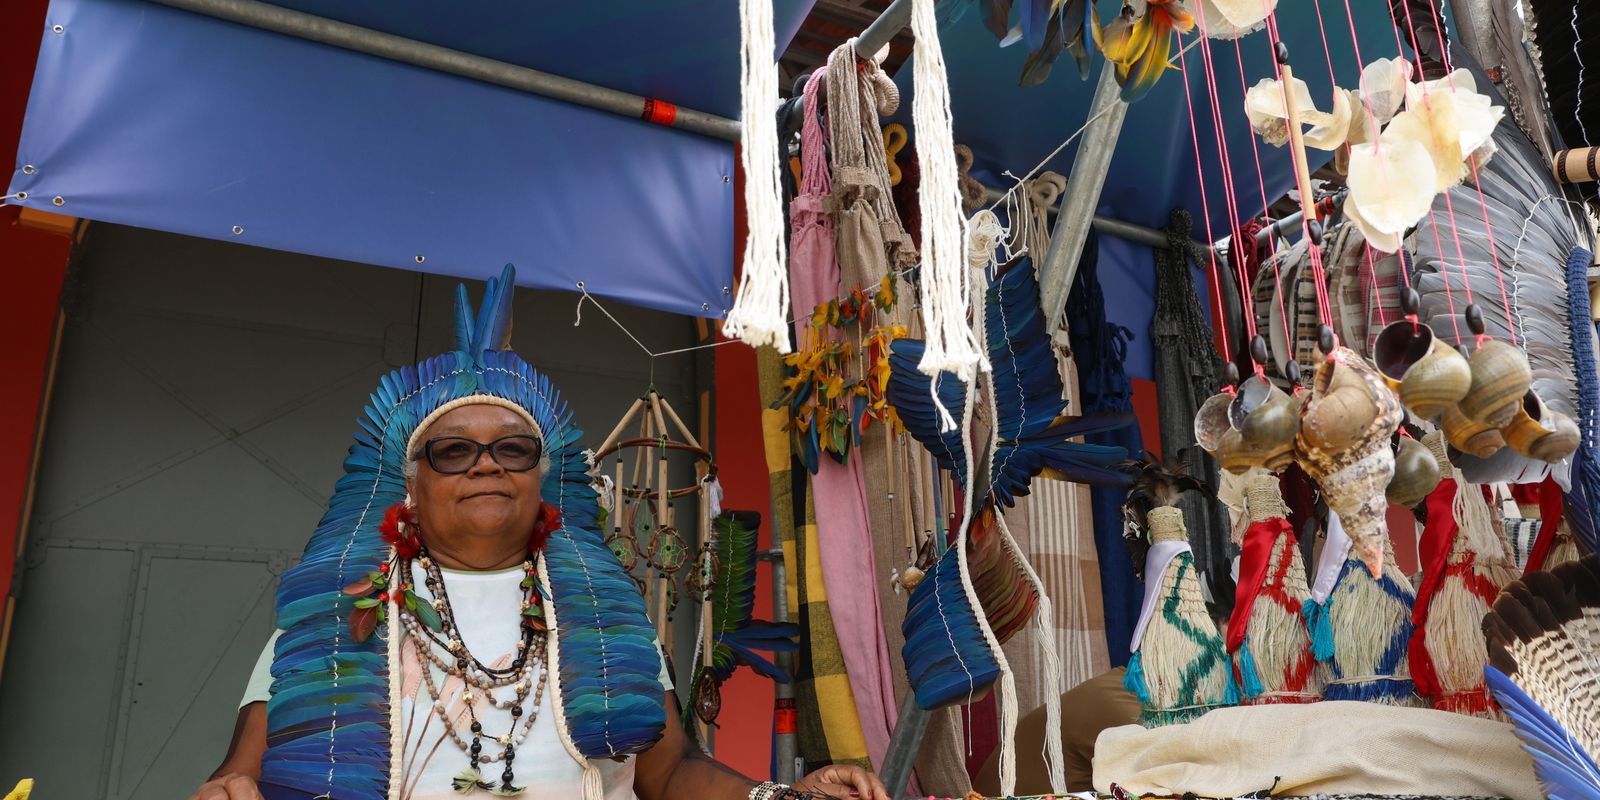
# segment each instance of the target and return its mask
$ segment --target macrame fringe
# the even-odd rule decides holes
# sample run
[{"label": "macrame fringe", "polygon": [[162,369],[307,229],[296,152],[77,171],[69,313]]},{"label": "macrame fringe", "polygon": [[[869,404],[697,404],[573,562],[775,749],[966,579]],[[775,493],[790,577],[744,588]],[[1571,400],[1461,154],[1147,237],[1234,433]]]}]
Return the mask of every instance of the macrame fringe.
[{"label": "macrame fringe", "polygon": [[948,80],[938,34],[935,0],[913,0],[911,25],[915,37],[913,118],[915,147],[920,167],[919,201],[921,212],[921,302],[926,348],[918,369],[929,376],[948,370],[970,385],[977,369],[988,369],[986,356],[966,322],[969,298],[965,268],[966,232],[953,139]]},{"label": "macrame fringe", "polygon": [[[1016,564],[1021,568],[1027,580],[1033,585],[1039,601],[1031,622],[1035,638],[1033,645],[1042,651],[1045,664],[1043,693],[1046,716],[1045,756],[1048,776],[1054,792],[1065,792],[1065,766],[1060,724],[1061,667],[1057,646],[1053,605],[1041,580],[1021,550],[1006,524],[1004,514],[996,512],[997,527]],[[992,384],[989,392],[993,396]],[[991,427],[991,438],[995,428]]]},{"label": "macrame fringe", "polygon": [[1500,588],[1487,562],[1502,558],[1490,511],[1478,486],[1465,483],[1457,470],[1457,489],[1452,509],[1457,528],[1445,574],[1429,607],[1423,642],[1431,658],[1439,684],[1439,696],[1431,698],[1434,708],[1487,717],[1495,716],[1487,695],[1483,667],[1487,660],[1482,621]]},{"label": "macrame fringe", "polygon": [[[1319,661],[1328,661],[1335,653],[1330,611],[1327,604],[1319,604],[1313,599],[1307,599],[1302,607],[1302,613],[1306,620],[1307,626],[1312,638],[1312,654]],[[1329,603],[1333,602],[1330,596]]]},{"label": "macrame fringe", "polygon": [[1386,541],[1382,580],[1374,580],[1361,559],[1347,559],[1322,612],[1328,616],[1332,655],[1326,660],[1332,673],[1323,694],[1325,700],[1363,700],[1410,706],[1415,700],[1407,659],[1407,646],[1413,631],[1411,620],[1415,594],[1408,579],[1395,567],[1391,548]]},{"label": "macrame fringe", "polygon": [[772,58],[776,49],[772,0],[740,0],[741,43],[741,162],[744,172],[748,232],[743,255],[743,278],[738,295],[724,322],[724,333],[756,347],[769,344],[783,354],[791,351],[786,311],[790,305],[781,188],[778,138],[774,110],[779,106],[778,67]]}]

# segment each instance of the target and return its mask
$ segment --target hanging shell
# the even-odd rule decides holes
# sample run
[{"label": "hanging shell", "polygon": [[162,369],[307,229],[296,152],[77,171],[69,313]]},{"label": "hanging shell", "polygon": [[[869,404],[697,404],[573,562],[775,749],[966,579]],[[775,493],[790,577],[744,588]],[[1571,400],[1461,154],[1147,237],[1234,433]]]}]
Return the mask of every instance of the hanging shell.
[{"label": "hanging shell", "polygon": [[1524,396],[1511,422],[1503,429],[1502,434],[1508,446],[1521,455],[1551,463],[1557,462],[1572,454],[1576,449],[1579,439],[1578,429],[1571,419],[1546,407],[1540,398],[1530,390]]},{"label": "hanging shell", "polygon": [[1456,351],[1438,339],[1428,325],[1406,320],[1398,320],[1384,328],[1377,338],[1373,351],[1373,359],[1388,385],[1397,392],[1403,404],[1422,418],[1435,418],[1465,398],[1471,384],[1470,363]]},{"label": "hanging shell", "polygon": [[1219,392],[1206,400],[1196,414],[1194,425],[1194,431],[1197,443],[1207,452],[1216,455],[1222,444],[1223,437],[1231,428],[1228,416],[1228,409],[1233,397],[1227,393]]},{"label": "hanging shell", "polygon": [[1284,442],[1259,444],[1248,442],[1239,430],[1230,428],[1223,436],[1215,455],[1222,467],[1231,473],[1241,475],[1256,467],[1260,467],[1274,471],[1280,470],[1294,461],[1295,441],[1292,437]]},{"label": "hanging shell", "polygon": [[1434,455],[1427,446],[1411,438],[1402,436],[1395,457],[1395,472],[1386,489],[1386,499],[1392,504],[1410,508],[1424,500],[1437,486],[1441,479],[1440,467]]},{"label": "hanging shell", "polygon": [[1468,393],[1459,403],[1460,411],[1467,419],[1497,428],[1507,425],[1516,414],[1519,402],[1531,386],[1532,374],[1527,356],[1518,348],[1498,340],[1489,340],[1474,351],[1469,361],[1472,379]]},{"label": "hanging shell", "polygon": [[1500,431],[1492,426],[1468,419],[1459,407],[1447,410],[1442,417],[1442,423],[1444,434],[1450,445],[1463,452],[1478,458],[1488,458],[1507,444]]},{"label": "hanging shell", "polygon": [[[1238,424],[1242,438],[1253,446],[1275,450],[1292,443],[1299,426],[1298,405],[1290,396],[1263,378],[1253,378],[1245,383],[1235,400],[1235,407],[1249,394],[1258,392],[1262,395]],[[1264,388],[1255,390],[1256,385]]]},{"label": "hanging shell", "polygon": [[1404,413],[1397,396],[1385,385],[1380,374],[1350,349],[1340,346],[1316,369],[1311,396],[1302,407],[1302,424],[1297,443],[1297,460],[1319,487],[1330,509],[1338,514],[1368,569],[1376,576],[1382,568],[1388,503],[1384,492],[1394,473],[1394,455],[1389,442]]}]

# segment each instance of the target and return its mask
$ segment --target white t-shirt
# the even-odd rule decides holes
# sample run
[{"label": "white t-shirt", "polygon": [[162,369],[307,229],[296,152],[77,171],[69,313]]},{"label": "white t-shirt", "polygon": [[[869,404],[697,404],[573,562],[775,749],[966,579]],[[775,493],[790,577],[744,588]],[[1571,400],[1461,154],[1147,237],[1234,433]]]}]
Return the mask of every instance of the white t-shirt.
[{"label": "white t-shirt", "polygon": [[[469,763],[468,754],[448,737],[418,670],[426,663],[452,715],[462,740],[471,743],[470,724],[459,702],[461,683],[446,678],[432,663],[420,658],[409,635],[402,643],[402,708],[391,724],[404,725],[406,741],[402,759],[402,800],[460,800],[451,782]],[[463,643],[479,660],[493,668],[509,667],[520,635],[521,569],[489,572],[443,571],[449,600]],[[538,707],[537,716],[527,736],[516,749],[514,785],[528,786],[522,800],[567,800],[581,796],[582,769],[558,739],[551,701],[554,681],[548,681]],[[607,759],[594,760],[603,777],[607,800],[633,800],[634,758],[618,762]],[[479,700],[475,706],[483,731],[484,754],[494,755],[504,749],[494,738],[512,729],[511,713]],[[274,634],[258,661],[241,705],[270,698]],[[482,779],[498,784],[504,763],[481,764]],[[412,583],[420,597],[429,598],[420,567]],[[494,689],[495,696],[504,701],[516,696],[512,686]],[[663,660],[660,678],[664,692],[673,689]],[[531,691],[522,713],[532,713]]]}]

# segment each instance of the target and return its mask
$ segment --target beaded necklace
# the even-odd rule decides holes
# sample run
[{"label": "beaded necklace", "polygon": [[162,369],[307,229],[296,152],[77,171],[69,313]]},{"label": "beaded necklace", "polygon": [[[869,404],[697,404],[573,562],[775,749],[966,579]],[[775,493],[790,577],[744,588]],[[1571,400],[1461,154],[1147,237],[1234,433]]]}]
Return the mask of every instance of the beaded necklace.
[{"label": "beaded necklace", "polygon": [[[352,637],[358,642],[367,639],[383,616],[384,606],[394,594],[399,620],[420,656],[426,659],[420,669],[435,712],[449,736],[469,757],[468,766],[452,780],[455,791],[466,795],[481,789],[498,796],[518,796],[526,788],[513,785],[515,749],[527,737],[536,719],[547,679],[545,667],[548,633],[536,563],[550,532],[560,527],[560,513],[548,503],[542,506],[528,541],[529,556],[522,564],[521,635],[510,667],[493,669],[467,650],[449,601],[443,573],[422,542],[416,511],[407,503],[395,503],[386,513],[379,531],[395,552],[379,569],[343,588],[345,594],[355,597],[349,622]],[[462,699],[470,719],[471,743],[455,728],[429,665],[463,682]],[[494,755],[483,754],[484,730],[475,706],[480,698],[495,708],[508,711],[512,717],[511,730],[491,738],[505,749]],[[500,762],[505,765],[499,785],[482,780],[481,765]],[[413,591],[417,565],[422,568],[431,599],[423,599]],[[513,685],[514,699],[504,701],[494,696],[493,689]],[[533,698],[532,711],[524,714],[530,691]]]},{"label": "beaded necklace", "polygon": [[[486,665],[466,648],[451,608],[443,572],[424,547],[404,567],[412,581],[419,565],[424,573],[423,583],[433,596],[432,602],[417,599],[432,606],[439,624],[437,632],[406,603],[400,605],[402,624],[420,655],[446,675],[463,681],[462,699],[470,720],[470,743],[457,728],[427,662],[421,668],[423,683],[432,699],[432,712],[439,717],[452,741],[469,756],[469,765],[452,780],[456,791],[467,795],[481,788],[498,796],[516,796],[526,788],[513,785],[515,750],[533,729],[547,680],[544,664],[548,637],[541,617],[525,614],[539,602],[535,561],[531,558],[523,562],[523,624],[514,659],[508,668],[498,669]],[[480,701],[512,714],[512,727],[501,735],[486,734],[476,708]],[[481,766],[498,762],[505,764],[499,784],[482,780]],[[501,752],[485,755],[483,741],[486,736],[504,748]],[[515,696],[509,700],[497,699],[492,690],[511,685]],[[524,712],[530,692],[534,700],[530,711]]]}]

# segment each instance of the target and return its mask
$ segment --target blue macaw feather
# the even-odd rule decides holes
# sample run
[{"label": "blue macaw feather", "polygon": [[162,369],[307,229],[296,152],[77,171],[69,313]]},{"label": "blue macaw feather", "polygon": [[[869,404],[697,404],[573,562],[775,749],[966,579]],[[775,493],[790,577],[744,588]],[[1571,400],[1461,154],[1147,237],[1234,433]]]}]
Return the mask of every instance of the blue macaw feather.
[{"label": "blue macaw feather", "polygon": [[1511,719],[1515,732],[1523,747],[1533,757],[1536,774],[1547,796],[1555,800],[1600,800],[1600,771],[1593,757],[1574,744],[1566,729],[1501,671],[1492,666],[1485,666],[1486,682],[1496,701]]},{"label": "blue macaw feather", "polygon": [[389,679],[384,637],[399,634],[391,618],[387,633],[358,644],[349,638],[347,616],[352,601],[340,589],[379,566],[391,553],[377,529],[387,508],[405,497],[405,444],[427,414],[451,400],[479,393],[509,399],[528,411],[541,429],[552,464],[541,485],[542,499],[560,509],[563,527],[551,534],[545,553],[559,646],[559,697],[568,734],[587,758],[615,757],[648,749],[664,730],[654,629],[632,580],[620,569],[597,529],[598,499],[588,480],[586,458],[577,445],[581,434],[551,381],[513,353],[499,349],[509,335],[514,272],[509,267],[491,286],[476,317],[462,292],[457,293],[457,350],[384,375],[363,414],[332,498],[299,563],[284,573],[278,591],[277,622],[284,631],[275,647],[272,697],[268,705],[268,750],[263,758],[262,786],[267,797],[334,796],[342,798],[382,798],[389,778]]},{"label": "blue macaw feather", "polygon": [[999,665],[988,647],[962,583],[956,548],[949,548],[912,592],[902,626],[905,637],[902,654],[917,706],[926,710],[964,702],[994,682],[1000,675]]},{"label": "blue macaw feather", "polygon": [[1045,43],[1047,36],[1047,29],[1050,16],[1049,9],[1051,0],[1022,0],[1020,7],[1020,24],[1029,52],[1038,51]]},{"label": "blue macaw feather", "polygon": [[[455,329],[455,350],[462,352],[471,352],[474,343],[473,338],[476,327],[473,311],[465,284],[458,284],[455,296],[456,310]],[[389,385],[386,379],[384,386]],[[393,398],[389,398],[392,404]]]},{"label": "blue macaw feather", "polygon": [[[893,405],[905,429],[932,454],[941,467],[955,472],[960,480],[964,480],[967,467],[960,430],[940,431],[940,416],[931,395],[934,380],[917,369],[926,346],[922,340],[900,338],[890,344],[890,377],[886,391],[888,402]],[[938,402],[953,419],[961,420],[965,403],[965,385],[952,373],[942,373],[937,389]]]}]

